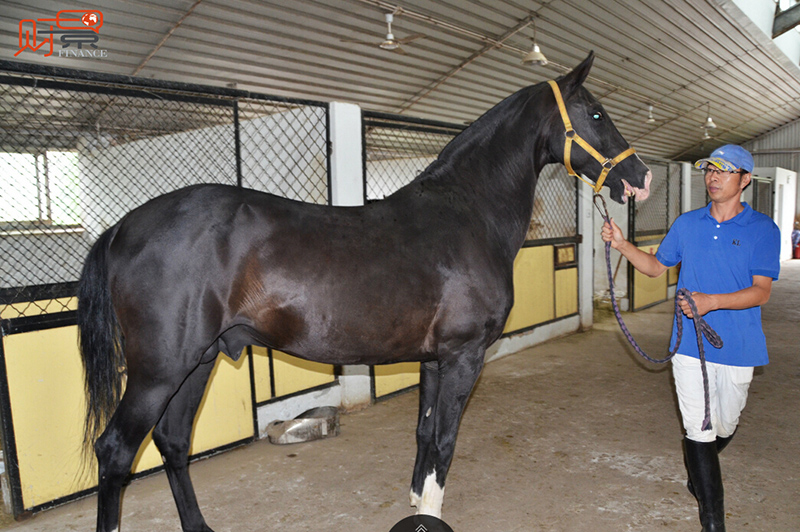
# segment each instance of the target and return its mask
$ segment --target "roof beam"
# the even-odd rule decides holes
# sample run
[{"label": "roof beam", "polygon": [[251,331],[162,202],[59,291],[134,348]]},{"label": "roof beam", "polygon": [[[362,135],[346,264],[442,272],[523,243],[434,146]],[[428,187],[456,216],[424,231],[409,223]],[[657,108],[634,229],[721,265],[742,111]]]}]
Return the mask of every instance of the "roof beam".
[{"label": "roof beam", "polygon": [[405,102],[396,110],[396,113],[403,113],[434,91],[445,82],[451,78],[471,63],[488,52],[502,45],[506,40],[531,24],[535,16],[531,15],[521,21],[511,29],[497,39],[490,43],[485,45],[478,51],[474,53],[455,67]]},{"label": "roof beam", "polygon": [[150,60],[164,45],[177,28],[181,26],[186,19],[203,0],[196,0],[194,3],[164,36],[156,46],[142,62],[136,67],[132,73],[133,76],[138,75]]}]

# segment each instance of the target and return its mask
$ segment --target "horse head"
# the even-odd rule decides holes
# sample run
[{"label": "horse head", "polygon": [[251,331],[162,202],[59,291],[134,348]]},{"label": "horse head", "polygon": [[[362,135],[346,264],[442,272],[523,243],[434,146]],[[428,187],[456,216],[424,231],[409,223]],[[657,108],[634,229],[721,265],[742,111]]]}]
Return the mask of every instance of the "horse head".
[{"label": "horse head", "polygon": [[572,71],[550,83],[557,107],[553,121],[556,130],[562,128],[566,133],[551,135],[551,150],[565,165],[570,173],[580,178],[581,174],[588,176],[596,193],[603,185],[609,188],[611,198],[620,203],[626,203],[629,197],[634,197],[637,202],[648,198],[652,174],[619,132],[601,104],[583,85],[591,69],[594,57],[591,51],[586,59]]}]

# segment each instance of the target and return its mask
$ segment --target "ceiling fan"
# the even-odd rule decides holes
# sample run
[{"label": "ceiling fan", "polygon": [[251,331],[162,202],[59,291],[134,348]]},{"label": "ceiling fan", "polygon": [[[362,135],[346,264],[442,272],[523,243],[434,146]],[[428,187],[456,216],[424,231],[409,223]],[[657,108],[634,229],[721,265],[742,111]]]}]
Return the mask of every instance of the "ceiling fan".
[{"label": "ceiling fan", "polygon": [[387,33],[383,41],[379,42],[373,41],[351,40],[342,40],[342,42],[370,45],[376,45],[385,50],[405,54],[406,53],[401,46],[418,39],[426,37],[424,34],[416,34],[397,40],[392,32],[393,13],[386,13],[385,18],[387,25]]}]

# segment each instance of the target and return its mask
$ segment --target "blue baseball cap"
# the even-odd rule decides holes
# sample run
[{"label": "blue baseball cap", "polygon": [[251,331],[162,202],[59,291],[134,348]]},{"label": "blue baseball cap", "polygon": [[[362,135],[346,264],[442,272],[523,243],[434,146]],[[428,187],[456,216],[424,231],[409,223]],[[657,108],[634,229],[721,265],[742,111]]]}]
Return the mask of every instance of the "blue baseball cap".
[{"label": "blue baseball cap", "polygon": [[697,168],[701,169],[705,168],[707,164],[712,164],[725,171],[732,172],[740,169],[746,172],[751,173],[754,167],[754,161],[752,155],[745,149],[740,146],[728,144],[720,147],[713,151],[708,158],[698,160],[694,165]]}]

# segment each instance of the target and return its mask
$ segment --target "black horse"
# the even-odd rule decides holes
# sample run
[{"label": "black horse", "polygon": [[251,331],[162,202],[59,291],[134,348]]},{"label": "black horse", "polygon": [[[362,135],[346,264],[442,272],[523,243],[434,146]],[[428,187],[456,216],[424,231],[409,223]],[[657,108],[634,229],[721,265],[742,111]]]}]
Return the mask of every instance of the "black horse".
[{"label": "black horse", "polygon": [[[411,502],[419,512],[439,516],[462,411],[483,366],[485,349],[499,338],[513,303],[512,266],[530,223],[538,174],[547,163],[564,162],[565,133],[555,94],[560,91],[575,130],[599,152],[614,156],[630,148],[600,105],[582,85],[594,61],[592,53],[575,70],[557,80],[558,92],[545,82],[522,89],[488,111],[444,148],[438,159],[409,184],[382,201],[359,207],[332,207],[302,203],[246,189],[216,185],[191,186],[156,198],[132,211],[99,238],[87,258],[80,281],[78,318],[88,394],[87,441],[93,442],[99,465],[98,532],[111,532],[119,527],[121,490],[138,449],[150,428],[165,465],[184,531],[211,531],[201,515],[187,469],[187,458],[193,421],[215,359],[221,351],[236,360],[246,345],[268,346],[310,360],[336,364],[377,364],[410,361],[422,362],[416,463],[411,484]],[[650,172],[638,157],[628,157],[603,176],[613,199],[622,203],[630,195],[646,196]],[[571,167],[596,182],[604,167],[586,149],[572,148]],[[122,394],[123,368],[128,378]]]}]

